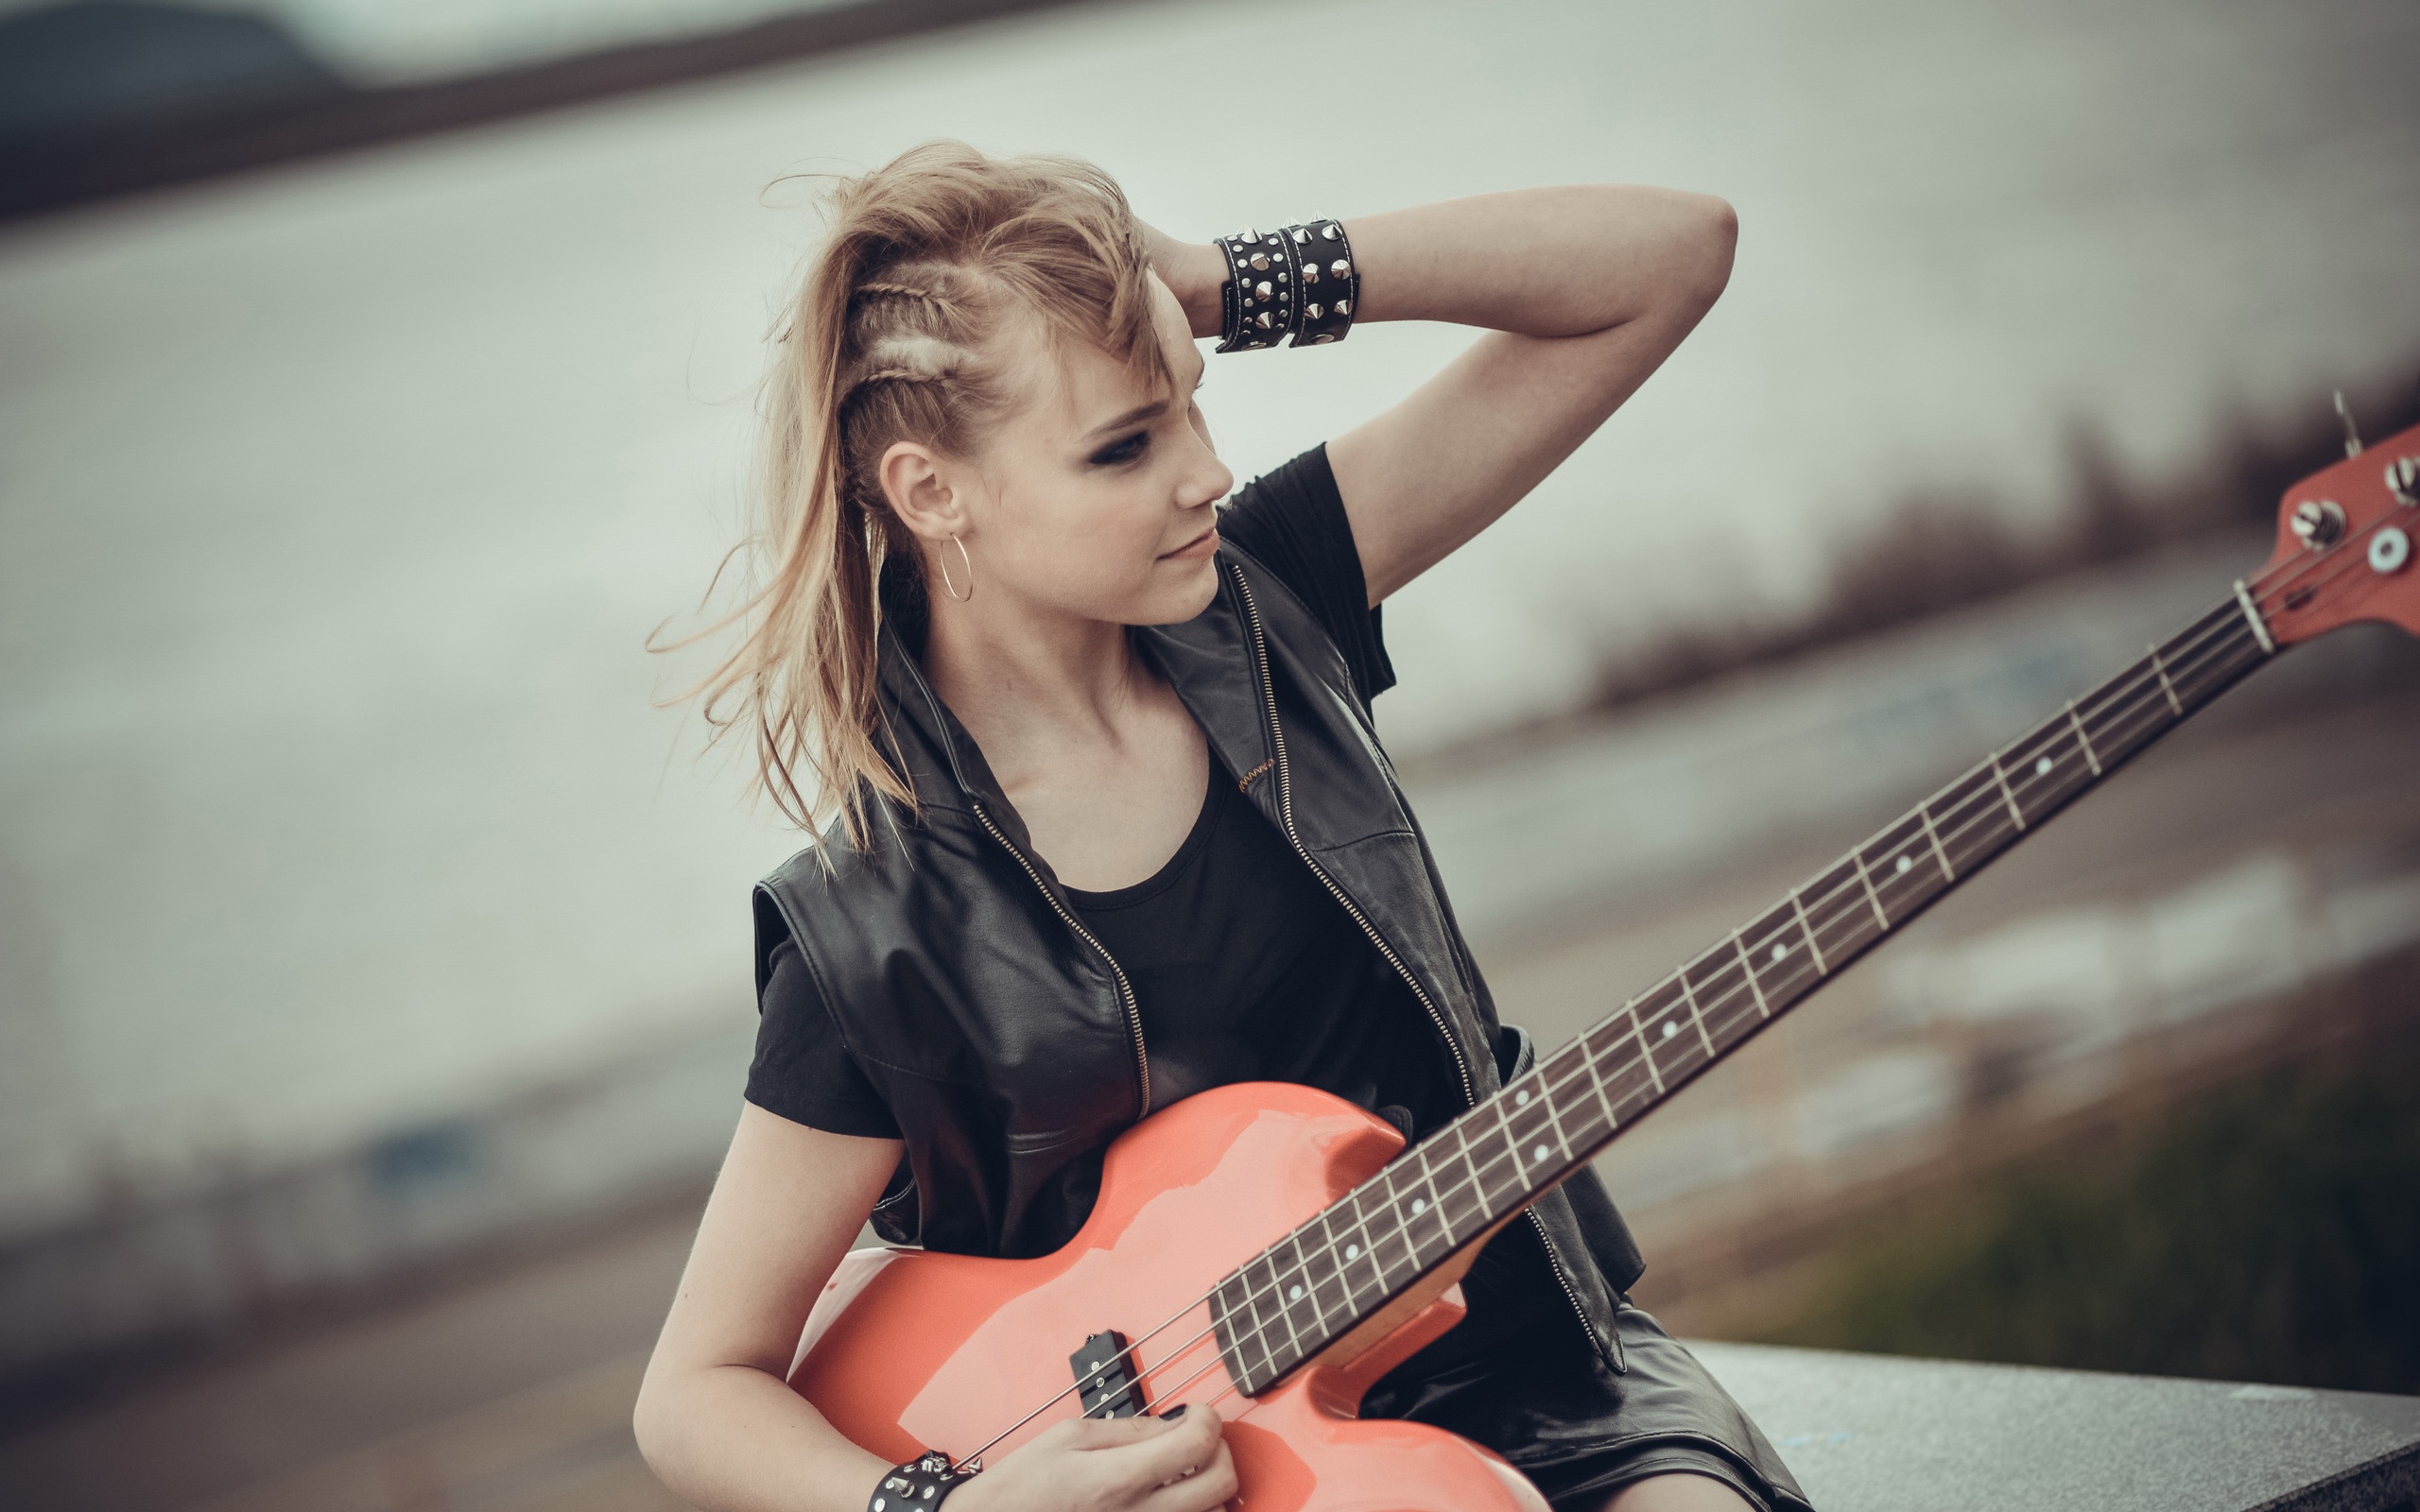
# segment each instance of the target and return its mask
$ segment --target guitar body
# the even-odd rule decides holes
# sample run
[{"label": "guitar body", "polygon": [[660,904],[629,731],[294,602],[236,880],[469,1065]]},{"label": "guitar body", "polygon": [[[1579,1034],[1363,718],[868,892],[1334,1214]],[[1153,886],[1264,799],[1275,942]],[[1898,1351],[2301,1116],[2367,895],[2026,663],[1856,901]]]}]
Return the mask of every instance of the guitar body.
[{"label": "guitar body", "polygon": [[[1545,1512],[1540,1494],[1495,1454],[1446,1432],[1409,1422],[1357,1419],[1359,1398],[1383,1373],[1461,1320],[1461,1297],[1444,1271],[1256,1400],[1232,1393],[1203,1297],[1222,1278],[1337,1200],[1399,1153],[1403,1142],[1391,1125],[1347,1102],[1298,1085],[1256,1083],[1222,1087],[1183,1101],[1134,1125],[1107,1149],[1099,1198],[1083,1228],[1059,1252],[1031,1260],[1000,1260],[888,1248],[853,1251],[833,1275],[808,1323],[789,1382],[851,1440],[898,1462],[928,1450],[997,1460],[1055,1422],[1082,1416],[1070,1359],[1093,1336],[1114,1330],[1131,1343],[1144,1400],[1154,1413],[1180,1402],[1216,1402],[1250,1512]],[[992,1448],[982,1447],[1055,1395],[1058,1400]]]}]

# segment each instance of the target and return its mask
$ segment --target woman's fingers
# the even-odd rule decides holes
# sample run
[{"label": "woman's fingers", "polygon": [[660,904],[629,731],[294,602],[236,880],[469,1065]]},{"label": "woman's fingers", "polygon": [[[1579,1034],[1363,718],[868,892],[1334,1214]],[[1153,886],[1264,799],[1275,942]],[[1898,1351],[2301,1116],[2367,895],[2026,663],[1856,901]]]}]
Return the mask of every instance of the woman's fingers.
[{"label": "woman's fingers", "polygon": [[1138,1504],[1143,1512],[1209,1512],[1226,1506],[1238,1493],[1238,1485],[1231,1452],[1222,1441],[1213,1447],[1209,1458],[1190,1474],[1163,1485]]},{"label": "woman's fingers", "polygon": [[1221,1450],[1219,1416],[1211,1408],[1198,1404],[1190,1406],[1183,1418],[1164,1424],[1167,1431],[1117,1452],[1132,1464],[1118,1466],[1121,1476],[1132,1474],[1138,1486],[1157,1486],[1205,1468]]}]

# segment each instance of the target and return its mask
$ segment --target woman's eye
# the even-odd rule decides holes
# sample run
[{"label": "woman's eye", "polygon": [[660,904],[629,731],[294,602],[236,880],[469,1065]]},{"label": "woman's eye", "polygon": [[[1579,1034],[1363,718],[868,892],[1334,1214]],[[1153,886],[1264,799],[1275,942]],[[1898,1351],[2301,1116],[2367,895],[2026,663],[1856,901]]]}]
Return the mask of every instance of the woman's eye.
[{"label": "woman's eye", "polygon": [[1097,465],[1113,465],[1132,460],[1142,455],[1149,443],[1149,432],[1139,432],[1108,446],[1093,455],[1090,460]]}]

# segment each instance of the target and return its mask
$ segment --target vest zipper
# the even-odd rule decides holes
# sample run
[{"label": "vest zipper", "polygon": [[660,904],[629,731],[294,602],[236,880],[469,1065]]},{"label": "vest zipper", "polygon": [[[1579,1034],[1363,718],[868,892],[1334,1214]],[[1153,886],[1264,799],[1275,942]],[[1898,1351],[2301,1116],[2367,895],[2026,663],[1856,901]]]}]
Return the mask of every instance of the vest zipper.
[{"label": "vest zipper", "polygon": [[1103,959],[1113,973],[1130,1029],[1136,1068],[1140,1098],[1137,1120],[1150,1113],[1151,1092],[1146,1048],[1137,1003],[1126,974],[1103,945],[1061,903],[1028,860],[997,827],[978,800],[969,794],[969,804],[987,832],[1013,857],[1062,920]]},{"label": "vest zipper", "polygon": [[[1326,890],[1340,903],[1414,994],[1454,1059],[1467,1110],[1477,1108],[1478,1099],[1468,1062],[1444,1016],[1391,945],[1345,892],[1312,857],[1296,832],[1290,799],[1290,780],[1267,652],[1265,633],[1251,590],[1240,568],[1231,568],[1252,629],[1254,653],[1272,745],[1282,826],[1289,844]],[[1535,1230],[1552,1273],[1584,1332],[1601,1354],[1609,1352],[1566,1275],[1544,1225],[1532,1207],[1523,1212]]]}]

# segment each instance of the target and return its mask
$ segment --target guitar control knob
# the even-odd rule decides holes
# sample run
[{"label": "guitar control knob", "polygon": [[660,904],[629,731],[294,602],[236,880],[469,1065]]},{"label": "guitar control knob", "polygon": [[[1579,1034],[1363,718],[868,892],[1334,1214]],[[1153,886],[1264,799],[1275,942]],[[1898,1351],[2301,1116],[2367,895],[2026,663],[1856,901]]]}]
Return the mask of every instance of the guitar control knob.
[{"label": "guitar control knob", "polygon": [[2406,455],[2391,461],[2385,469],[2385,479],[2388,489],[2401,506],[2408,507],[2420,507],[2420,456]]},{"label": "guitar control knob", "polygon": [[2316,551],[2325,549],[2342,537],[2346,526],[2346,515],[2341,506],[2330,500],[2306,500],[2296,505],[2291,519],[2291,530],[2306,548]]}]

